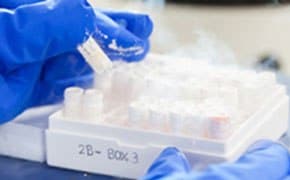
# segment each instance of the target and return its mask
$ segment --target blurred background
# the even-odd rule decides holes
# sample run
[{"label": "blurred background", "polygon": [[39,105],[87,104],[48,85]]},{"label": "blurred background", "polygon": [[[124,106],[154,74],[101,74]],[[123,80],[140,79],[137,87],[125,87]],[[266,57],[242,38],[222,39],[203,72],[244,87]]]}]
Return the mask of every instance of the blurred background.
[{"label": "blurred background", "polygon": [[109,8],[121,10],[131,10],[137,12],[142,12],[149,13],[154,20],[155,24],[155,28],[151,42],[152,46],[152,51],[156,53],[168,54],[176,56],[189,56],[194,58],[205,59],[217,63],[233,63],[249,67],[254,67],[261,66],[281,71],[286,74],[290,75],[290,7],[289,0],[273,1],[275,0],[166,0],[108,0],[98,1],[92,0],[92,3],[97,7]]}]

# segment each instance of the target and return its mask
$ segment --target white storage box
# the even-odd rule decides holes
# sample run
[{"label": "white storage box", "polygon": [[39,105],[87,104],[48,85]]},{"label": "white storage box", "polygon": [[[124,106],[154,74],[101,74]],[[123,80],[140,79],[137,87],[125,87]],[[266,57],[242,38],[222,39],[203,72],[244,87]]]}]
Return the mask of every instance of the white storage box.
[{"label": "white storage box", "polygon": [[48,126],[48,118],[50,114],[54,112],[62,106],[59,105],[53,105],[49,106],[45,106],[36,108],[32,108],[26,111],[22,114],[12,121],[6,124],[0,126],[0,155],[16,158],[39,162],[45,162],[46,153],[45,148],[45,130]]},{"label": "white storage box", "polygon": [[142,176],[146,171],[154,160],[164,148],[171,146],[177,147],[186,153],[186,155],[195,168],[201,168],[208,164],[235,160],[241,156],[248,147],[257,140],[264,139],[278,140],[287,130],[288,126],[288,114],[289,102],[284,87],[281,86],[253,115],[245,122],[241,126],[237,128],[231,136],[223,140],[218,140],[203,138],[196,138],[155,132],[151,132],[120,127],[109,124],[103,124],[91,123],[74,119],[69,120],[63,117],[61,110],[50,117],[49,124],[49,128],[46,132],[47,159],[48,165],[59,167],[121,177],[132,178],[137,178]]}]

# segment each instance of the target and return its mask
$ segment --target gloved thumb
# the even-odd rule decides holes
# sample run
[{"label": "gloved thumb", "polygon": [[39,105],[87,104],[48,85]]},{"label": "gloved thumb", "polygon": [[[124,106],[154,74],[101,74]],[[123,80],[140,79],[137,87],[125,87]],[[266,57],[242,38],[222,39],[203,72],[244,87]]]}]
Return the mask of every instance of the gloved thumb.
[{"label": "gloved thumb", "polygon": [[176,173],[184,174],[189,172],[191,171],[191,167],[184,154],[177,149],[172,147],[164,150],[159,156],[153,163],[149,169],[146,174],[142,179],[148,180],[152,180],[152,179],[156,180],[165,178],[166,177],[170,176]]},{"label": "gloved thumb", "polygon": [[247,180],[257,179],[258,178],[264,180],[282,179],[286,178],[289,174],[289,170],[290,164],[288,151],[281,145],[275,143],[271,141],[260,141],[252,146],[237,162],[231,163],[226,163],[218,165],[213,165],[208,168],[204,171],[198,174],[196,174],[195,179],[231,179],[236,180],[240,179]]}]

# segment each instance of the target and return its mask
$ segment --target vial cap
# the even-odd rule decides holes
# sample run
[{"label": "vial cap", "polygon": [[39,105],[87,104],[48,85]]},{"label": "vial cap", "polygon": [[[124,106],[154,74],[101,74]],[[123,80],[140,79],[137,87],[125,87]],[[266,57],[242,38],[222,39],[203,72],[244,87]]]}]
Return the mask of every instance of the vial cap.
[{"label": "vial cap", "polygon": [[103,104],[103,95],[101,91],[94,89],[90,89],[86,90],[83,97],[83,101],[84,105],[93,105],[97,106],[101,104]]},{"label": "vial cap", "polygon": [[79,103],[83,95],[84,91],[82,88],[76,87],[69,87],[71,88],[67,88],[65,91],[64,98],[65,98],[65,102],[74,102]]}]

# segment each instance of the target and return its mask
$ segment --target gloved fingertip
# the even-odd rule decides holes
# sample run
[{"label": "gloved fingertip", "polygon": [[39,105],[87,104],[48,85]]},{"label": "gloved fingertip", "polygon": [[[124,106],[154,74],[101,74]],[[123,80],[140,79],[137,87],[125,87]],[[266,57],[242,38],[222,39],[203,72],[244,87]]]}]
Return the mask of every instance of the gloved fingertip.
[{"label": "gloved fingertip", "polygon": [[175,147],[169,147],[165,149],[161,152],[160,156],[168,156],[177,154],[182,153]]},{"label": "gloved fingertip", "polygon": [[125,61],[130,63],[133,62],[137,62],[141,61],[146,58],[147,54],[148,53],[141,53],[143,54],[128,56],[129,57],[124,57],[123,60],[125,60]]},{"label": "gloved fingertip", "polygon": [[117,23],[132,33],[139,38],[143,40],[145,40],[149,38],[152,33],[154,26],[153,22],[149,15],[130,12],[124,12],[108,10],[101,10],[101,12],[102,12],[108,16]]},{"label": "gloved fingertip", "polygon": [[139,38],[144,39],[144,40],[149,38],[151,35],[153,31],[154,27],[153,21],[152,20],[149,15],[143,15],[141,20],[140,18],[140,20],[142,24],[143,25],[137,26],[137,28],[136,32],[140,32],[135,34],[139,37]]},{"label": "gloved fingertip", "polygon": [[262,140],[258,141],[248,148],[247,153],[250,153],[256,151],[265,149],[273,145],[274,144],[275,144],[273,141],[269,140]]},{"label": "gloved fingertip", "polygon": [[147,23],[147,33],[145,33],[143,34],[147,36],[145,36],[146,38],[145,39],[149,38],[152,34],[154,30],[154,24],[151,18],[147,15],[146,17],[147,21],[146,19]]},{"label": "gloved fingertip", "polygon": [[148,170],[146,174],[143,178],[144,179],[162,179],[177,173],[183,173],[185,174],[191,171],[191,167],[184,154],[176,148],[172,147],[169,147],[162,151],[157,159],[156,159]]},{"label": "gloved fingertip", "polygon": [[142,53],[134,53],[136,52],[131,53],[131,55],[126,54],[121,58],[127,62],[137,62],[141,61],[146,58],[147,55],[150,50],[150,44],[149,40],[146,41],[141,44],[143,44],[142,47],[143,48]]},{"label": "gloved fingertip", "polygon": [[289,151],[280,144],[269,140],[262,140],[252,145],[244,155],[240,157],[238,161],[233,165],[228,166],[228,168],[223,169],[229,169],[233,172],[239,173],[247,170],[248,174],[242,173],[240,174],[244,177],[241,179],[250,179],[247,177],[259,177],[262,179],[281,179],[287,175],[290,171],[289,167],[290,164]]}]

